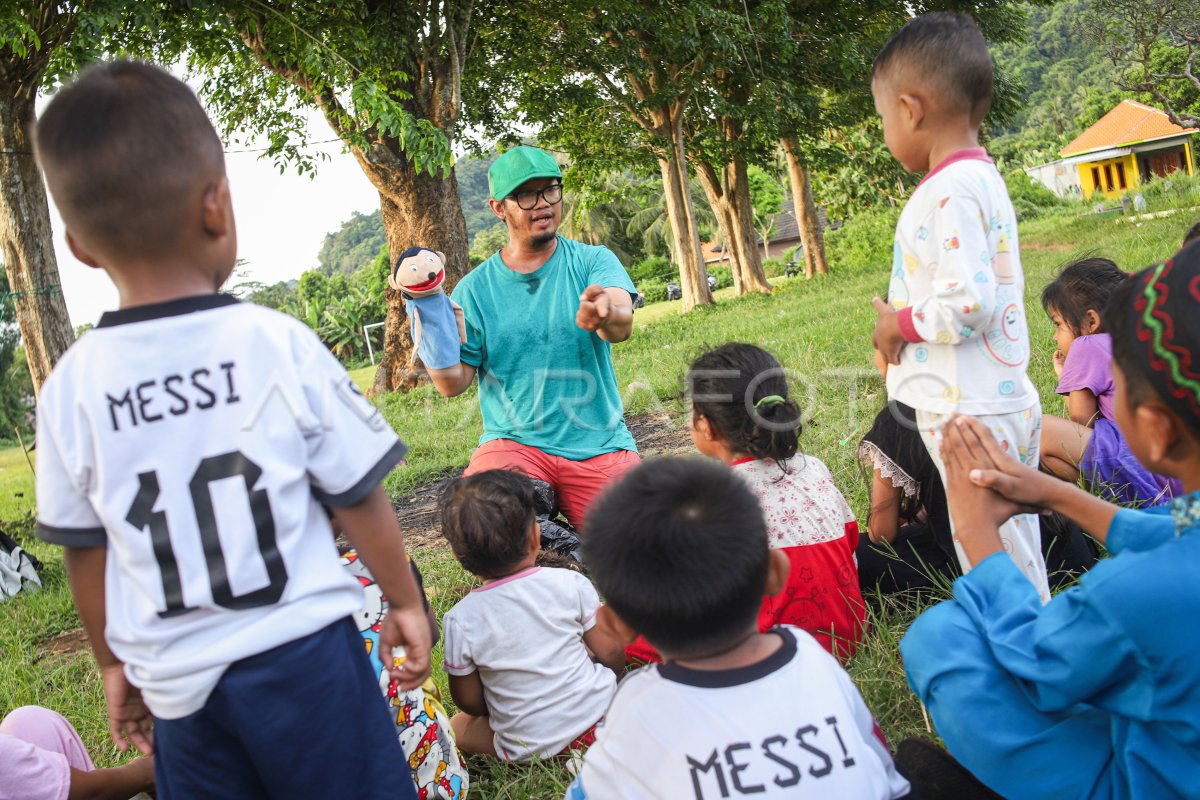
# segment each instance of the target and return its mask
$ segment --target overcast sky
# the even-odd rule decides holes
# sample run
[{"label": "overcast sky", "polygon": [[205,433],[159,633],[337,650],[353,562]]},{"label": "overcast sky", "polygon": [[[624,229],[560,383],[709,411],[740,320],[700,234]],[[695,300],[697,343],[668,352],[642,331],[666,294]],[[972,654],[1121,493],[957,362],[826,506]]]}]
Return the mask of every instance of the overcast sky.
[{"label": "overcast sky", "polygon": [[[260,160],[261,152],[228,152],[226,159],[238,229],[239,257],[248,261],[246,278],[269,283],[297,277],[306,270],[317,266],[317,255],[325,235],[334,230],[355,211],[371,212],[379,208],[378,196],[351,155],[342,153],[341,145],[336,142],[312,147],[329,154],[329,160],[319,163],[315,177],[301,177],[292,169],[281,175],[271,160]],[[117,308],[117,293],[104,273],[84,266],[72,256],[65,242],[61,220],[51,201],[51,217],[54,228],[55,247],[64,295],[73,326],[96,322],[102,312]],[[319,112],[309,113],[309,141],[316,142],[336,138]],[[233,144],[230,151],[254,146]]]}]

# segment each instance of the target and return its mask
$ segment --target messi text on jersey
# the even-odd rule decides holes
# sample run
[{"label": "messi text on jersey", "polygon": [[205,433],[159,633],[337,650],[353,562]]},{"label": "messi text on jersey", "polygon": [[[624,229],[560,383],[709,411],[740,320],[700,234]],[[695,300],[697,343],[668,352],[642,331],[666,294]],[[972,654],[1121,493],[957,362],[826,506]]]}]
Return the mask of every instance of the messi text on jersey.
[{"label": "messi text on jersey", "polygon": [[214,367],[200,366],[191,370],[148,379],[115,391],[105,391],[112,428],[116,432],[124,426],[130,427],[157,422],[167,418],[185,415],[194,410],[204,411],[221,404],[226,405],[240,402],[241,398],[235,388],[235,362],[221,362]]}]

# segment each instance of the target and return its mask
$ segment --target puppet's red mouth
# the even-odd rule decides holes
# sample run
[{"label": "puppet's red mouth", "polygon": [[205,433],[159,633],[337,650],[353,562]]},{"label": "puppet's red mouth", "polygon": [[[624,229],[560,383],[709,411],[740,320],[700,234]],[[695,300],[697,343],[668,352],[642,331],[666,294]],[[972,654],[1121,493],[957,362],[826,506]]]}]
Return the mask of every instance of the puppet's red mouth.
[{"label": "puppet's red mouth", "polygon": [[441,269],[433,279],[422,283],[403,287],[403,290],[407,292],[423,292],[437,287],[444,279],[444,269]]}]

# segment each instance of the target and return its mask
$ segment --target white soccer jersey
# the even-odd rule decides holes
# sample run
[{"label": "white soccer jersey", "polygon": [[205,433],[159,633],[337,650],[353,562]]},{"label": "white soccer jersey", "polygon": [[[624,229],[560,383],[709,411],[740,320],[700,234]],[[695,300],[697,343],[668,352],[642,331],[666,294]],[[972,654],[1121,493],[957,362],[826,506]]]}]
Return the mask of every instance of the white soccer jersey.
[{"label": "white soccer jersey", "polygon": [[856,800],[883,800],[908,795],[910,785],[898,772],[867,707],[846,672],[811,636],[796,628],[784,626],[774,629],[784,639],[782,647],[761,663],[737,670],[699,671],[672,664],[649,666],[625,676],[578,776],[567,792],[566,800],[713,800],[720,798],[844,798]]},{"label": "white soccer jersey", "polygon": [[902,351],[899,364],[887,369],[888,396],[916,409],[941,414],[957,412],[974,415],[1003,414],[1027,410],[1039,402],[1037,393],[1026,374],[1030,351],[1016,217],[1003,179],[981,147],[959,151],[934,169],[920,183],[901,213],[895,233],[889,303],[900,312],[900,326],[909,342]]},{"label": "white soccer jersey", "polygon": [[405,447],[311,330],[288,316],[218,294],[110,312],[65,354],[42,389],[38,417],[38,534],[43,540],[71,547],[106,546],[106,640],[157,717],[177,718],[199,710],[229,664],[305,636],[357,611],[362,606],[362,589],[341,567],[323,503],[337,508],[360,502],[403,457]]}]

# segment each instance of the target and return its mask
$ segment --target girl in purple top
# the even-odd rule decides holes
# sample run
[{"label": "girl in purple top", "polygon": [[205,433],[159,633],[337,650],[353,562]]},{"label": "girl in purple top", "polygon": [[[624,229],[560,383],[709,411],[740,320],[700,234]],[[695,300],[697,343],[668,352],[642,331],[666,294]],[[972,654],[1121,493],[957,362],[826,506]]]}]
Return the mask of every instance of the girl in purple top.
[{"label": "girl in purple top", "polygon": [[1103,331],[1101,313],[1112,291],[1129,277],[1113,261],[1103,258],[1088,258],[1070,264],[1043,290],[1042,304],[1055,326],[1054,368],[1059,378],[1057,393],[1065,396],[1069,419],[1050,415],[1044,417],[1040,443],[1041,465],[1060,478],[1076,483],[1082,475],[1096,493],[1111,502],[1138,507],[1157,505],[1183,493],[1177,482],[1149,472],[1134,458],[1114,420],[1111,337]]}]

